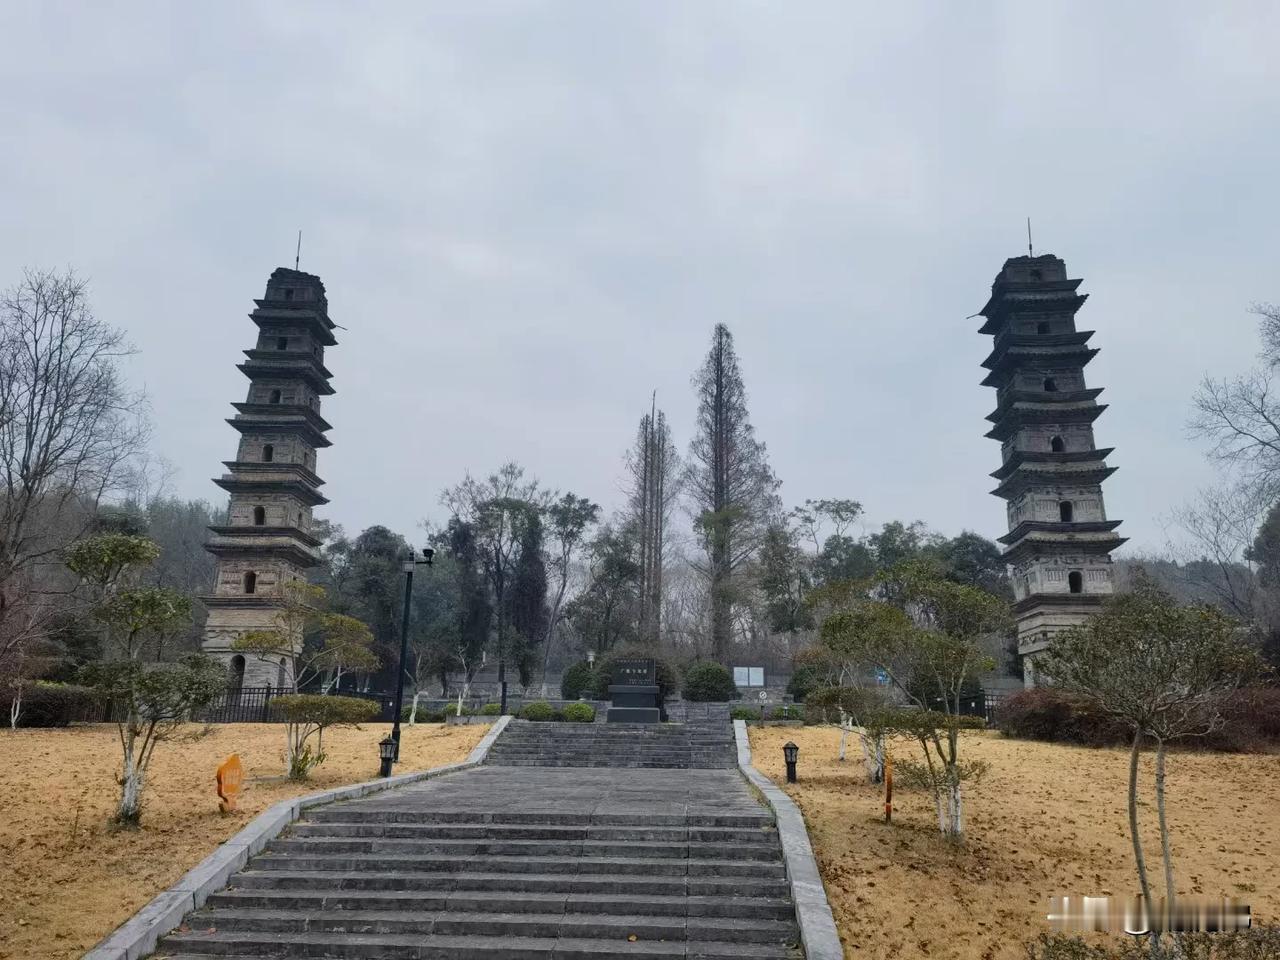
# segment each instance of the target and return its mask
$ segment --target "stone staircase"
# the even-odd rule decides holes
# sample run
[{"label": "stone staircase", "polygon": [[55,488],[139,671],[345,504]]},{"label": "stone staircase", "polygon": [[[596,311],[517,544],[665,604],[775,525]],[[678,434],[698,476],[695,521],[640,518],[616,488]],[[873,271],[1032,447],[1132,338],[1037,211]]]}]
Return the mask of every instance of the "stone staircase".
[{"label": "stone staircase", "polygon": [[799,956],[798,935],[776,831],[769,813],[752,798],[737,772],[713,770],[518,769],[488,766],[363,799],[315,809],[254,859],[180,929],[162,940],[156,956],[174,960],[326,957],[476,960],[588,960],[632,956],[668,960],[780,960]]},{"label": "stone staircase", "polygon": [[732,727],[726,720],[695,719],[682,723],[648,724],[611,723],[578,724],[513,720],[490,750],[486,764],[500,766],[551,767],[730,769],[736,767],[736,749]]}]

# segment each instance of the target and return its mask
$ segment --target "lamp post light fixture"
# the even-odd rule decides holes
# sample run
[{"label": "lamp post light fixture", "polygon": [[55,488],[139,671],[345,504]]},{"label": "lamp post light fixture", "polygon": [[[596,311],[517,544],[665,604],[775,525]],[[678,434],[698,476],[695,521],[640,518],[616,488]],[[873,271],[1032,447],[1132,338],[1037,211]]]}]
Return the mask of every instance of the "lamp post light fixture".
[{"label": "lamp post light fixture", "polygon": [[395,753],[397,745],[392,736],[388,735],[379,742],[379,751],[381,763],[380,768],[380,776],[385,778],[390,776],[392,772],[392,766],[395,759]]},{"label": "lamp post light fixture", "polygon": [[[404,599],[401,624],[401,640],[397,672],[397,680],[395,689],[393,725],[391,735],[394,745],[390,763],[398,762],[401,733],[400,723],[403,704],[404,673],[407,656],[408,635],[410,619],[413,571],[418,564],[432,565],[434,552],[431,547],[422,548],[422,560],[412,556],[404,561],[405,583]],[[391,773],[388,761],[384,759],[385,777]]]},{"label": "lamp post light fixture", "polygon": [[786,767],[786,781],[789,783],[797,783],[796,770],[799,748],[794,742],[789,741],[784,745],[783,750]]}]

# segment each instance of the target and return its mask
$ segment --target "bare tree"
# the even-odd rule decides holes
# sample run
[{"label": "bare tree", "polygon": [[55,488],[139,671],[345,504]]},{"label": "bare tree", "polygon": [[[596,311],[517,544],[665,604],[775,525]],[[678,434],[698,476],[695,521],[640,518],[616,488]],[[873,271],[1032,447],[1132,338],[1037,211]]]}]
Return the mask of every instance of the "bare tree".
[{"label": "bare tree", "polygon": [[733,608],[735,601],[735,574],[754,554],[762,542],[769,520],[779,512],[778,483],[768,463],[765,445],[756,438],[748,414],[745,389],[731,335],[726,325],[716,324],[710,351],[693,381],[698,398],[697,426],[690,448],[686,482],[707,557],[705,566],[700,568],[710,587],[712,655],[721,662],[727,657],[733,628]]},{"label": "bare tree", "polygon": [[128,479],[128,463],[146,444],[145,397],[126,388],[118,364],[131,350],[121,332],[96,319],[89,308],[85,282],[73,273],[27,271],[20,283],[0,295],[0,499],[0,663],[26,643],[43,639],[51,604],[41,582],[42,567],[54,564],[64,548],[85,532],[101,499]]},{"label": "bare tree", "polygon": [[555,577],[555,591],[548,617],[543,655],[541,694],[544,698],[549,694],[546,678],[553,639],[564,608],[564,601],[572,571],[575,556],[585,542],[588,528],[599,520],[600,507],[587,499],[567,492],[547,508],[548,538],[546,564]]},{"label": "bare tree", "polygon": [[1229,486],[1200,489],[1196,500],[1174,511],[1172,519],[1185,535],[1185,544],[1171,548],[1180,575],[1200,593],[1207,594],[1220,606],[1241,619],[1253,620],[1257,613],[1259,584],[1250,558],[1250,548],[1267,507],[1257,489],[1250,483],[1237,483]]},{"label": "bare tree", "polygon": [[661,627],[664,560],[669,546],[668,521],[680,491],[681,466],[664,413],[656,408],[656,393],[650,411],[641,418],[635,444],[627,454],[628,486],[628,523],[635,531],[640,571],[638,633],[640,641],[654,645],[658,643]]}]

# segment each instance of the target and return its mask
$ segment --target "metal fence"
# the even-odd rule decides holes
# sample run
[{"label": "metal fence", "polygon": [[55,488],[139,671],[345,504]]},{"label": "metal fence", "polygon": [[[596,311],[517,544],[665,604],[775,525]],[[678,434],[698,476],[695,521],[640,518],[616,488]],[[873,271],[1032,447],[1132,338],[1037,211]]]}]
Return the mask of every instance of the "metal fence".
[{"label": "metal fence", "polygon": [[[283,722],[283,718],[271,706],[272,698],[293,692],[287,688],[268,686],[230,687],[210,706],[194,714],[191,718],[193,722],[214,723],[266,723]],[[67,723],[104,723],[117,722],[123,719],[123,708],[118,704],[100,700],[89,700],[67,710]],[[380,705],[379,714],[369,722],[391,722],[394,716],[394,695],[369,692],[341,691],[341,696],[372,700]]]}]

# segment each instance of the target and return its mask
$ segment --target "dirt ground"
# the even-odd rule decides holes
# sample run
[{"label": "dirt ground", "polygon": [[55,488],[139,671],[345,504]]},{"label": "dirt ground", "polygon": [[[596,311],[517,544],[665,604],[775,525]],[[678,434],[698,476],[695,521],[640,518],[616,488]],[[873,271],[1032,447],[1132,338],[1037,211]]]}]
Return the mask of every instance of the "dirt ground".
[{"label": "dirt ground", "polygon": [[[932,800],[924,792],[895,789],[893,824],[883,823],[883,787],[867,785],[859,747],[851,736],[846,763],[837,761],[838,729],[773,727],[751,730],[754,763],[788,792],[803,811],[848,959],[923,958],[942,960],[1023,960],[1022,944],[1046,929],[1047,898],[1053,894],[1136,896],[1138,887],[1127,829],[1127,750],[1081,748],[1006,739],[991,731],[966,735],[960,755],[989,760],[992,769],[980,783],[966,787],[967,842],[959,850],[940,838]],[[1280,756],[1177,753],[1169,759],[1166,791],[1178,891],[1182,894],[1236,896],[1252,906],[1255,923],[1280,923]],[[1154,799],[1139,809],[1154,884],[1160,873]],[[781,746],[790,739],[799,746],[798,784],[787,786]],[[1140,775],[1151,799],[1153,766],[1149,758]],[[893,749],[906,757],[919,748],[902,742]]]},{"label": "dirt ground", "polygon": [[[270,724],[215,725],[204,738],[161,744],[156,750],[144,796],[143,827],[137,832],[111,832],[106,825],[118,796],[115,782],[120,750],[114,726],[87,726],[53,730],[0,730],[0,957],[4,960],[70,960],[75,959],[269,805],[295,796],[377,777],[379,740],[388,732],[384,724],[325,732],[327,759],[304,785],[282,779],[284,727]],[[486,725],[403,727],[401,773],[463,760],[488,729]],[[220,815],[214,785],[215,768],[232,752],[240,755],[246,774],[237,812]]]}]

